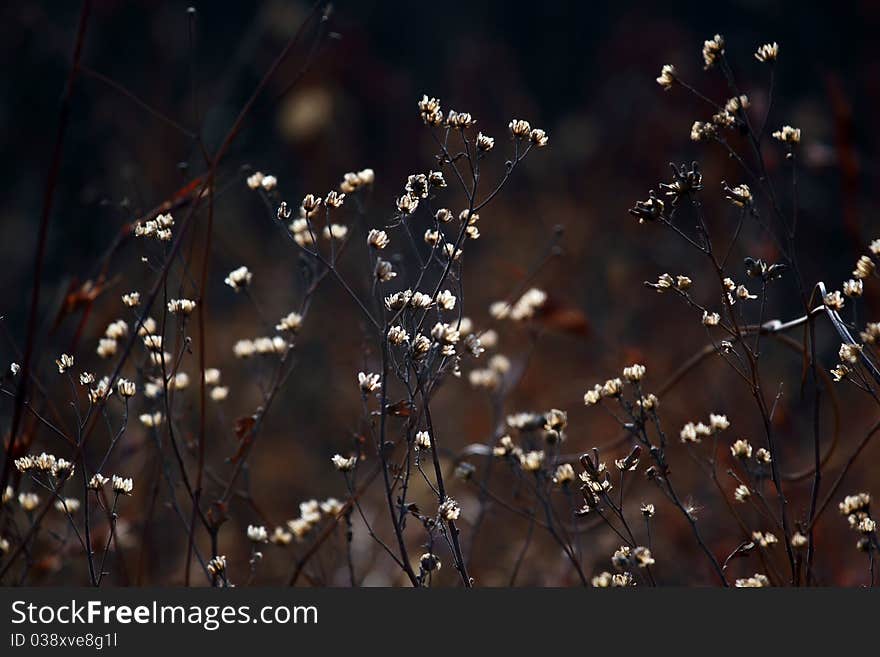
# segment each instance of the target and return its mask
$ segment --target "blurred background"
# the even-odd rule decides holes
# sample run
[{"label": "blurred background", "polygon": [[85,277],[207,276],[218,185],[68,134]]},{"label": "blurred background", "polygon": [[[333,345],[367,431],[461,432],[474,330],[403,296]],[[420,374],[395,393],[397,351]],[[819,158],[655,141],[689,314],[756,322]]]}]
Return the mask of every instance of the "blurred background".
[{"label": "blurred background", "polygon": [[[700,302],[716,305],[709,269],[668,232],[637,224],[626,210],[669,176],[668,162],[700,161],[705,176],[707,213],[720,234],[731,233],[737,216],[720,194],[720,181],[746,182],[721,149],[689,141],[691,123],[709,118],[705,106],[679,88],[664,93],[654,81],[665,62],[710,97],[723,101],[730,95],[719,73],[702,71],[701,42],[720,31],[740,85],[760,117],[768,103],[768,69],[752,57],[758,44],[780,42],[770,129],[789,123],[803,129],[800,189],[800,255],[805,278],[837,290],[876,233],[877,135],[874,118],[880,97],[880,59],[873,38],[880,26],[880,4],[867,2],[820,4],[758,2],[674,3],[448,2],[433,4],[359,1],[335,3],[328,37],[302,81],[287,90],[305,61],[308,40],[286,61],[258,101],[222,167],[209,298],[212,316],[209,355],[232,392],[212,422],[211,460],[223,471],[223,459],[234,451],[233,418],[251,413],[258,402],[257,373],[231,355],[234,341],[265,332],[246,301],[222,284],[225,273],[244,263],[254,272],[253,291],[269,318],[288,313],[297,303],[297,259],[244,181],[249,168],[277,175],[280,195],[292,202],[336,187],[345,172],[370,167],[377,172],[367,220],[377,227],[388,220],[408,174],[431,169],[435,150],[415,107],[422,94],[438,96],[446,107],[470,112],[498,145],[488,176],[500,175],[509,147],[506,124],[516,116],[548,131],[551,147],[530,155],[512,183],[481,215],[482,238],[467,251],[465,313],[480,327],[489,325],[487,306],[521,282],[557,225],[565,226],[561,255],[547,264],[535,280],[559,311],[546,318],[520,385],[505,404],[505,412],[565,409],[569,414],[567,453],[612,443],[618,432],[603,414],[583,407],[582,393],[636,360],[648,366],[647,390],[660,385],[707,340],[696,315],[642,285],[665,271],[692,276]],[[198,4],[191,46],[188,2],[95,1],[82,61],[189,130],[199,129],[209,150],[215,150],[254,86],[308,13],[309,3],[281,0]],[[42,301],[39,366],[46,377],[78,326],[75,317],[52,323],[71,283],[86,281],[123,226],[171,197],[204,169],[192,140],[92,74],[78,79],[50,228]],[[246,524],[280,524],[297,515],[300,501],[346,495],[341,480],[329,467],[330,455],[350,450],[361,412],[353,377],[364,367],[363,332],[356,309],[336,285],[325,285],[299,341],[298,366],[271,413],[250,462],[249,485],[261,512],[236,502],[219,536],[234,573],[247,573]],[[78,15],[78,3],[16,1],[0,8],[0,44],[4,65],[0,83],[0,254],[3,260],[3,364],[15,360],[23,343],[41,201]],[[662,399],[664,423],[674,436],[683,423],[721,411],[732,420],[728,438],[745,437],[762,446],[760,422],[745,388],[716,359],[698,368]],[[113,583],[179,584],[186,545],[177,519],[161,504],[144,532],[149,497],[135,497],[123,512],[126,572]],[[811,463],[810,403],[799,395],[800,359],[790,348],[773,344],[764,363],[768,386],[783,390],[775,418],[785,472],[801,471]],[[658,580],[671,585],[712,582],[687,526],[654,488],[640,481],[628,494],[633,514],[642,500],[658,505],[652,534]],[[465,377],[446,383],[435,404],[446,464],[463,446],[492,440],[492,414],[486,395],[473,393]],[[147,286],[139,243],[129,242],[112,257],[106,290],[88,318],[78,364],[105,373],[92,348],[107,324],[121,314],[120,294]],[[695,505],[707,541],[717,555],[727,555],[742,539],[717,492],[678,445],[670,454],[678,490]],[[470,571],[480,585],[506,585],[529,523],[500,509],[493,509],[474,549]],[[815,533],[819,583],[863,584],[868,564],[834,502]],[[566,585],[576,582],[558,547],[538,531],[516,581],[520,585]],[[840,388],[841,444],[828,466],[834,474],[876,416],[851,388]],[[400,584],[395,569],[356,524],[356,566],[365,585]],[[582,537],[586,573],[608,570],[618,539],[605,527]],[[347,582],[341,536],[310,570],[313,582],[333,585]],[[117,459],[135,464],[135,481],[149,479],[149,443],[135,426]],[[875,463],[880,446],[872,445],[840,493],[880,489]],[[80,583],[83,571],[58,554],[35,573],[32,583]],[[295,552],[269,546],[255,582],[276,583],[289,572]],[[532,336],[513,325],[501,325],[499,351],[525,366]],[[767,316],[789,319],[800,313],[791,281],[784,281],[771,293]],[[748,226],[733,257],[777,257],[769,241]],[[767,146],[769,173],[785,191],[790,183],[781,148]],[[463,538],[477,506],[473,487],[452,485],[464,509]],[[789,484],[793,513],[802,519],[809,497],[809,480]],[[823,363],[834,366],[838,342],[827,325],[820,325]],[[877,319],[878,297],[869,289],[860,321]],[[385,521],[378,487],[365,506],[380,524]],[[747,559],[730,567],[736,577],[758,571],[760,563]],[[457,577],[446,554],[439,582],[453,585]],[[191,389],[188,412],[198,418],[197,390]],[[494,483],[503,495],[512,495],[502,475]],[[832,426],[828,410],[823,425],[827,446]],[[4,433],[12,403],[3,399]],[[755,515],[753,530],[773,529]],[[607,451],[608,463],[625,449]],[[731,496],[734,480],[721,479]]]}]

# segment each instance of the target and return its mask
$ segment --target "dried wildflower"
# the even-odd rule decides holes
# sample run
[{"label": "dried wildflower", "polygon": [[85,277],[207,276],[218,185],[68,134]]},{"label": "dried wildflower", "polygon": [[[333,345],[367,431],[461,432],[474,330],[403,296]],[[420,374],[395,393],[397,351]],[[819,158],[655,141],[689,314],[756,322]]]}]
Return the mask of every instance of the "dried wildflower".
[{"label": "dried wildflower", "polygon": [[772,459],[770,452],[765,448],[759,448],[755,453],[755,460],[759,463],[764,465],[768,465],[771,463]]},{"label": "dried wildflower", "polygon": [[751,294],[747,288],[743,285],[738,285],[736,289],[736,297],[741,300],[753,300],[757,298],[757,295]]},{"label": "dried wildflower", "polygon": [[654,221],[663,217],[663,213],[665,208],[665,204],[663,200],[659,199],[655,194],[654,190],[650,190],[648,200],[644,201],[637,201],[634,208],[629,209],[629,213],[639,219],[639,223],[642,224],[646,221]]},{"label": "dried wildflower", "polygon": [[677,275],[676,278],[676,286],[678,290],[684,291],[688,290],[692,285],[692,280],[688,277],[684,275]]},{"label": "dried wildflower", "polygon": [[410,339],[408,333],[400,325],[394,325],[388,331],[388,339],[391,344],[398,346]]},{"label": "dried wildflower", "polygon": [[322,197],[309,193],[304,196],[300,206],[302,215],[309,218],[315,216],[322,203]]},{"label": "dried wildflower", "polygon": [[646,282],[647,286],[655,289],[658,293],[662,293],[674,287],[675,281],[671,275],[664,273],[659,276],[656,283],[650,283]]},{"label": "dried wildflower", "polygon": [[95,473],[90,479],[88,483],[88,487],[90,490],[97,491],[103,488],[104,485],[110,480],[99,473]]},{"label": "dried wildflower", "polygon": [[871,344],[876,344],[880,338],[880,323],[868,323],[865,328],[865,330],[860,332],[860,338],[864,343]]},{"label": "dried wildflower", "polygon": [[265,527],[263,526],[248,525],[246,533],[249,540],[254,543],[264,543],[268,542],[268,533]]},{"label": "dried wildflower", "polygon": [[424,94],[418,105],[421,117],[424,123],[431,126],[440,126],[443,122],[443,116],[439,99],[431,98]]},{"label": "dried wildflower", "polygon": [[643,503],[640,507],[641,512],[645,518],[652,518],[655,514],[655,508],[653,504],[647,503]]},{"label": "dried wildflower", "polygon": [[738,588],[763,588],[771,586],[769,580],[764,574],[754,574],[752,577],[739,579],[735,580],[735,586]]},{"label": "dried wildflower", "polygon": [[81,503],[79,499],[73,498],[64,498],[56,501],[54,505],[55,509],[63,513],[72,514],[76,513],[81,508]]},{"label": "dried wildflower", "polygon": [[798,531],[796,531],[792,536],[790,543],[792,548],[798,549],[806,547],[808,544],[808,539],[805,535]]},{"label": "dried wildflower", "polygon": [[712,431],[716,433],[727,429],[730,425],[726,415],[714,414],[710,414],[710,427]]},{"label": "dried wildflower", "polygon": [[672,87],[676,80],[676,70],[674,66],[669,64],[667,64],[662,67],[660,75],[656,79],[656,81],[666,92]]},{"label": "dried wildflower", "polygon": [[826,307],[835,310],[841,310],[844,306],[844,299],[840,291],[834,291],[823,296],[823,301]]},{"label": "dried wildflower", "polygon": [[348,233],[348,227],[344,225],[334,223],[324,227],[322,234],[325,239],[331,239],[340,241],[345,239]]},{"label": "dried wildflower", "polygon": [[436,300],[437,306],[445,310],[453,310],[456,303],[456,297],[448,290],[444,290],[438,294]]},{"label": "dried wildflower", "polygon": [[476,144],[479,151],[484,152],[488,152],[494,148],[494,138],[487,136],[480,132],[477,137]]},{"label": "dried wildflower", "polygon": [[777,42],[770,43],[764,44],[758,47],[754,55],[757,60],[762,63],[773,62],[778,58],[779,48]]},{"label": "dried wildflower", "polygon": [[444,237],[442,233],[438,230],[434,230],[429,228],[425,232],[423,238],[424,242],[430,246],[434,247],[441,243]]},{"label": "dried wildflower", "polygon": [[405,307],[409,302],[412,296],[411,290],[403,290],[405,291],[396,292],[384,298],[385,305],[388,310],[399,310]]},{"label": "dried wildflower", "polygon": [[390,240],[386,232],[382,230],[371,229],[368,233],[367,238],[367,242],[370,247],[377,249],[383,249],[387,247],[390,242]]},{"label": "dried wildflower", "polygon": [[854,298],[862,296],[864,289],[864,285],[862,280],[853,280],[851,279],[843,283],[843,292],[847,297]]},{"label": "dried wildflower", "polygon": [[136,384],[132,381],[121,377],[117,382],[117,391],[122,398],[132,398],[136,393]]},{"label": "dried wildflower", "polygon": [[723,110],[713,115],[710,122],[717,127],[726,128],[730,128],[734,126],[736,122],[735,116],[726,110]]},{"label": "dried wildflower", "polygon": [[744,459],[751,458],[752,454],[752,447],[749,442],[743,439],[737,439],[731,447],[731,452],[734,457]]},{"label": "dried wildflower", "polygon": [[446,120],[446,125],[455,129],[462,130],[472,127],[476,122],[473,118],[470,113],[464,112],[457,112],[453,110],[450,110]]},{"label": "dried wildflower", "polygon": [[363,187],[373,184],[375,177],[374,171],[368,168],[357,172],[349,172],[344,175],[342,183],[340,183],[340,191],[347,194],[356,192]]},{"label": "dried wildflower", "polygon": [[419,561],[420,569],[426,572],[440,571],[442,565],[438,556],[432,553],[425,553],[420,556]]},{"label": "dried wildflower", "polygon": [[432,443],[430,435],[427,431],[420,431],[416,433],[415,440],[415,445],[416,449],[432,449]]},{"label": "dried wildflower", "polygon": [[558,466],[555,471],[552,479],[554,484],[558,486],[562,486],[570,483],[575,480],[575,472],[573,466],[570,464],[566,463]]},{"label": "dried wildflower", "polygon": [[680,433],[680,437],[682,442],[699,442],[699,437],[697,433],[695,424],[692,422],[688,422],[690,423],[685,424]]},{"label": "dried wildflower", "polygon": [[633,549],[632,555],[637,566],[641,568],[645,568],[656,563],[649,548],[640,546]]},{"label": "dried wildflower", "polygon": [[535,128],[531,130],[529,134],[529,138],[532,145],[536,147],[545,147],[550,139],[544,130]]},{"label": "dried wildflower", "polygon": [[846,343],[842,343],[838,353],[841,360],[852,364],[857,363],[863,349],[862,345]]},{"label": "dried wildflower", "polygon": [[51,470],[53,476],[60,481],[62,481],[72,476],[75,470],[74,464],[60,457],[54,464]]},{"label": "dried wildflower", "polygon": [[709,313],[708,311],[704,311],[702,318],[703,325],[708,326],[717,326],[720,322],[720,316],[717,312]]},{"label": "dried wildflower", "polygon": [[14,465],[20,473],[25,473],[36,468],[33,456],[25,456],[15,460]]},{"label": "dried wildflower", "polygon": [[369,393],[377,391],[381,388],[381,379],[380,374],[359,372],[358,379],[359,387],[363,393]]},{"label": "dried wildflower", "polygon": [[274,190],[277,186],[277,178],[272,175],[267,175],[262,178],[260,185],[264,190],[269,191]]},{"label": "dried wildflower", "polygon": [[415,308],[420,308],[424,309],[429,308],[433,305],[433,299],[428,295],[419,291],[412,293],[410,300],[410,305]]},{"label": "dried wildflower", "polygon": [[800,142],[801,138],[801,130],[798,128],[794,128],[788,125],[785,125],[779,130],[773,132],[772,137],[784,143],[791,144],[796,144]]},{"label": "dried wildflower", "polygon": [[702,52],[704,63],[704,69],[707,70],[713,66],[717,60],[719,56],[723,55],[725,44],[723,36],[717,34],[711,39],[704,41]]},{"label": "dried wildflower", "polygon": [[850,368],[845,365],[841,363],[835,366],[831,371],[832,377],[835,382],[839,382],[847,377],[847,375],[851,372]]},{"label": "dried wildflower", "polygon": [[123,320],[116,320],[109,325],[105,331],[105,338],[115,340],[123,339],[128,333],[128,324]]},{"label": "dried wildflower", "polygon": [[724,108],[726,112],[732,113],[749,108],[750,106],[750,102],[748,96],[744,95],[740,95],[731,98],[726,101]]},{"label": "dried wildflower", "polygon": [[40,497],[34,493],[20,493],[18,497],[18,501],[22,509],[26,512],[32,512],[40,505]]},{"label": "dried wildflower", "polygon": [[431,340],[426,335],[419,334],[412,340],[411,347],[411,354],[414,359],[419,360],[425,357],[430,351],[432,344]]},{"label": "dried wildflower", "polygon": [[871,497],[869,493],[861,492],[854,495],[846,496],[843,501],[839,504],[839,510],[842,515],[847,516],[862,512],[867,513],[871,502]]},{"label": "dried wildflower", "polygon": [[168,311],[173,314],[177,314],[187,316],[191,314],[197,305],[196,301],[184,298],[182,299],[173,299],[168,302]]},{"label": "dried wildflower", "polygon": [[343,206],[345,197],[345,193],[340,193],[335,191],[331,191],[327,193],[324,199],[324,203],[326,207],[330,208],[337,209]]},{"label": "dried wildflower", "polygon": [[138,331],[138,335],[141,337],[151,334],[155,334],[157,329],[157,324],[155,320],[151,317],[144,318]]},{"label": "dried wildflower", "polygon": [[169,384],[169,388],[176,390],[184,390],[189,386],[190,380],[189,376],[184,372],[178,372],[170,379]]},{"label": "dried wildflower", "polygon": [[619,471],[624,472],[633,471],[637,468],[641,451],[641,447],[637,445],[632,448],[632,449],[628,455],[624,458],[615,460],[615,465]]},{"label": "dried wildflower", "polygon": [[217,386],[212,388],[209,394],[211,400],[217,402],[225,400],[228,396],[229,392],[229,388],[226,386]]},{"label": "dried wildflower", "polygon": [[405,194],[397,199],[396,204],[398,211],[403,215],[412,215],[416,210],[419,203],[419,199],[408,194]]},{"label": "dried wildflower", "polygon": [[497,389],[501,382],[498,373],[490,369],[474,369],[469,373],[468,378],[470,385],[476,388],[483,388],[489,390],[493,390]]},{"label": "dried wildflower", "polygon": [[446,258],[455,261],[459,260],[463,252],[462,249],[456,249],[453,243],[445,243],[442,248],[442,252]]},{"label": "dried wildflower", "polygon": [[609,588],[613,586],[613,578],[612,574],[606,571],[604,571],[599,574],[595,576],[591,579],[591,585],[595,588]]},{"label": "dried wildflower", "polygon": [[750,489],[746,486],[741,484],[736,487],[734,492],[734,496],[737,502],[743,503],[747,501],[751,494]]},{"label": "dried wildflower", "polygon": [[257,171],[252,174],[246,178],[246,184],[251,190],[255,190],[260,188],[262,184],[264,177],[264,173]]},{"label": "dried wildflower", "polygon": [[293,535],[298,539],[302,539],[312,528],[312,523],[302,518],[297,518],[287,522],[287,526]]},{"label": "dried wildflower", "polygon": [[56,458],[54,455],[43,452],[39,456],[33,457],[33,467],[38,470],[44,472],[50,472],[55,468]]},{"label": "dried wildflower", "polygon": [[736,206],[743,208],[751,206],[753,202],[753,197],[750,188],[745,184],[741,184],[731,188],[726,182],[722,181],[722,188],[727,199]]},{"label": "dried wildflower", "polygon": [[657,396],[652,393],[647,394],[649,395],[643,397],[637,401],[637,405],[645,410],[649,411],[654,410],[659,406],[659,400]]},{"label": "dried wildflower", "polygon": [[646,367],[639,364],[634,364],[623,369],[623,377],[630,382],[637,382],[642,379],[646,371]]},{"label": "dried wildflower", "polygon": [[778,540],[775,535],[769,532],[764,532],[756,531],[752,533],[752,539],[762,547],[766,548],[778,543]]},{"label": "dried wildflower", "polygon": [[111,395],[113,391],[110,386],[109,377],[105,376],[92,388],[88,391],[88,396],[91,403],[95,404],[105,399]]},{"label": "dried wildflower", "polygon": [[617,397],[621,395],[623,388],[622,380],[618,378],[608,379],[602,386],[601,393],[601,397]]},{"label": "dried wildflower", "polygon": [[873,533],[876,529],[877,525],[875,521],[869,517],[864,517],[859,520],[857,527],[858,531],[864,534],[869,534]]},{"label": "dried wildflower", "polygon": [[514,119],[510,121],[508,128],[515,139],[521,139],[529,137],[531,131],[531,127],[528,121]]},{"label": "dried wildflower", "polygon": [[375,279],[381,282],[387,282],[395,278],[397,274],[393,269],[392,264],[388,261],[380,259],[377,259],[374,271]]},{"label": "dried wildflower", "polygon": [[673,206],[677,205],[680,198],[689,194],[703,189],[701,172],[697,162],[692,162],[689,169],[684,163],[678,167],[671,165],[673,173],[673,181],[670,183],[661,183],[660,188],[668,198],[672,199]]},{"label": "dried wildflower", "polygon": [[124,478],[113,474],[112,479],[112,491],[118,495],[131,495],[133,490],[133,480],[130,478]]},{"label": "dried wildflower", "polygon": [[874,273],[876,267],[874,262],[868,255],[864,255],[859,258],[856,264],[855,270],[853,272],[853,276],[859,280],[867,278]]},{"label": "dried wildflower", "polygon": [[504,301],[496,301],[491,304],[489,308],[489,314],[495,319],[504,319],[510,316],[510,312],[511,308],[510,304]]},{"label": "dried wildflower", "polygon": [[74,357],[68,354],[63,354],[55,361],[59,372],[62,374],[69,369],[73,367],[74,363]]},{"label": "dried wildflower", "polygon": [[206,567],[209,573],[213,576],[218,576],[225,572],[227,565],[227,560],[225,555],[219,555],[213,557],[208,563]]},{"label": "dried wildflower", "polygon": [[447,496],[437,509],[441,517],[448,521],[453,521],[459,519],[461,512],[461,508],[457,501]]},{"label": "dried wildflower", "polygon": [[282,527],[276,527],[269,539],[273,544],[282,546],[289,545],[293,539],[293,535]]},{"label": "dried wildflower", "polygon": [[697,142],[710,139],[716,135],[716,128],[714,124],[707,122],[695,121],[692,126],[690,134],[690,140]]},{"label": "dried wildflower", "polygon": [[123,304],[129,307],[137,307],[140,303],[140,295],[137,291],[125,294],[122,297]]},{"label": "dried wildflower", "polygon": [[541,450],[533,450],[520,454],[520,464],[524,471],[529,472],[536,472],[540,470],[543,464],[545,456],[544,452]]},{"label": "dried wildflower", "polygon": [[256,348],[253,341],[248,339],[241,339],[236,342],[233,347],[233,353],[238,358],[248,358],[252,356],[256,353]]},{"label": "dried wildflower", "polygon": [[291,312],[289,314],[281,318],[275,328],[279,331],[286,331],[295,334],[300,330],[303,318],[299,313]]},{"label": "dried wildflower", "polygon": [[18,375],[19,371],[20,371],[20,367],[18,363],[12,362],[9,367],[9,371],[13,377]]},{"label": "dried wildflower", "polygon": [[230,287],[237,292],[249,286],[252,280],[253,276],[252,272],[245,266],[241,266],[230,272],[227,276],[224,281]]},{"label": "dried wildflower", "polygon": [[584,394],[584,404],[587,406],[591,406],[599,403],[602,397],[602,386],[597,384],[593,389]]},{"label": "dried wildflower", "polygon": [[145,413],[140,415],[139,418],[140,422],[145,426],[150,428],[158,426],[162,423],[163,419],[163,415],[160,411],[156,411],[152,413]]},{"label": "dried wildflower", "polygon": [[408,196],[418,199],[423,199],[428,197],[429,187],[428,177],[424,174],[414,174],[409,176],[405,188]]}]

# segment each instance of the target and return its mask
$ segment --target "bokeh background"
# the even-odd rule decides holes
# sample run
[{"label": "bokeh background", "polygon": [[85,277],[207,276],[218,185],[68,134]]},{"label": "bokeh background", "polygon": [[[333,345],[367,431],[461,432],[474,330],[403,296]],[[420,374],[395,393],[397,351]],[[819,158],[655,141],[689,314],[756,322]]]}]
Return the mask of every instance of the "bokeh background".
[{"label": "bokeh background", "polygon": [[[771,128],[788,122],[803,129],[800,251],[805,277],[838,288],[876,231],[877,139],[874,116],[880,100],[880,59],[872,37],[880,26],[878,3],[770,3],[764,2],[662,3],[358,2],[337,2],[328,39],[300,84],[284,93],[304,61],[305,47],[295,52],[262,95],[221,170],[228,187],[218,197],[211,300],[210,363],[221,367],[233,393],[212,421],[211,457],[219,469],[234,447],[231,420],[254,410],[257,374],[232,357],[232,343],[263,330],[248,304],[221,283],[226,272],[244,263],[255,273],[254,293],[270,317],[288,312],[296,302],[296,259],[243,181],[248,166],[278,176],[281,195],[291,201],[336,187],[344,172],[372,166],[378,176],[369,204],[369,222],[386,222],[408,174],[431,168],[434,151],[415,107],[424,92],[477,117],[482,130],[499,138],[495,173],[501,172],[508,120],[518,116],[548,130],[552,146],[529,157],[511,186],[481,215],[482,238],[468,251],[466,315],[486,325],[488,305],[518,284],[557,224],[566,227],[561,252],[535,280],[571,321],[546,321],[521,383],[504,410],[567,409],[570,423],[566,451],[579,452],[612,442],[618,432],[600,413],[582,408],[582,392],[635,360],[648,365],[648,388],[658,385],[706,341],[698,319],[674,301],[641,285],[666,270],[708,282],[710,272],[669,234],[637,224],[625,210],[669,175],[668,162],[702,162],[710,221],[721,232],[732,230],[736,215],[721,199],[720,180],[744,181],[721,150],[689,141],[691,122],[708,119],[704,107],[680,90],[664,93],[653,80],[666,62],[706,93],[721,100],[729,96],[719,74],[702,71],[701,43],[716,32],[724,33],[739,82],[760,115],[767,102],[768,69],[751,56],[761,42],[780,43]],[[186,3],[97,0],[83,61],[182,124],[200,130],[210,150],[216,147],[253,87],[308,12],[308,3],[287,0],[199,4],[192,51]],[[93,76],[78,80],[50,230],[39,345],[46,377],[77,325],[72,318],[50,333],[59,304],[72,281],[85,281],[122,226],[170,197],[202,169],[193,142]],[[2,260],[2,362],[13,361],[22,344],[42,192],[77,20],[78,2],[6,2],[0,12],[0,144],[0,253]],[[299,343],[298,367],[267,421],[248,474],[254,498],[271,524],[296,516],[300,500],[345,495],[342,483],[327,465],[331,454],[349,449],[360,413],[353,375],[364,366],[362,326],[349,300],[332,284],[324,287]],[[718,361],[692,372],[662,403],[668,430],[721,411],[734,423],[728,437],[747,437],[760,446],[760,425],[746,392]],[[146,495],[125,509],[127,575],[115,583],[178,583],[185,551],[178,521],[161,507],[144,533]],[[766,356],[767,384],[784,392],[775,418],[787,472],[807,467],[810,457],[809,405],[799,394],[799,359],[789,349],[775,345]],[[639,484],[629,494],[632,505],[651,500],[659,506],[653,537],[658,576],[665,583],[688,584],[712,581],[684,523],[650,486]],[[449,452],[490,439],[493,430],[488,400],[469,389],[465,378],[445,384],[434,411]],[[698,507],[701,525],[714,552],[727,555],[741,540],[722,502],[681,448],[672,448],[677,487]],[[857,585],[866,579],[867,564],[844,520],[831,508],[816,533],[819,582]],[[470,567],[480,584],[505,585],[527,524],[498,508],[491,513]],[[130,243],[113,256],[109,289],[89,317],[80,363],[100,368],[91,345],[120,311],[118,295],[145,284],[138,243]],[[516,583],[559,586],[574,583],[567,564],[547,536],[537,535]],[[877,414],[862,405],[853,389],[841,389],[842,445],[829,464],[834,472]],[[394,568],[356,526],[357,565],[365,584],[399,584]],[[235,572],[248,570],[244,526],[262,519],[239,503],[220,535]],[[617,540],[606,528],[584,536],[586,572],[606,570]],[[78,583],[82,570],[59,554],[36,570],[33,583]],[[879,490],[874,444],[840,493]],[[346,583],[340,541],[311,573],[318,584]],[[256,582],[277,582],[291,569],[292,553],[269,547]],[[501,352],[524,364],[531,336],[513,326],[501,326]],[[794,318],[799,307],[790,284],[782,283],[770,298],[771,317]],[[120,457],[147,473],[149,444],[135,427]],[[736,256],[776,257],[766,239],[748,228]],[[784,189],[789,184],[780,149],[767,148],[768,165]],[[805,509],[810,483],[790,485],[795,515]],[[832,366],[837,340],[823,325],[823,358]],[[468,515],[475,506],[473,489],[454,488]],[[878,298],[869,291],[862,319],[876,319]],[[736,575],[755,572],[758,563],[733,564]],[[7,432],[11,401],[3,399],[3,431]],[[384,522],[378,496],[366,508]],[[455,572],[448,566],[439,581],[454,584]],[[191,416],[197,417],[197,395],[191,390]],[[702,301],[715,302],[707,283]]]}]

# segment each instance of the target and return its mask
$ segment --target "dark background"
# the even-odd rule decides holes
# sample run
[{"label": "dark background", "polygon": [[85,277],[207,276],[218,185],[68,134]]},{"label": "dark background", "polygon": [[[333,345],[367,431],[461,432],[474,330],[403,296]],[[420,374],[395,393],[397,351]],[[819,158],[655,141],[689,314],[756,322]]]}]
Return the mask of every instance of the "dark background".
[{"label": "dark background", "polygon": [[[246,371],[231,356],[232,343],[261,330],[245,304],[221,283],[226,271],[245,263],[255,272],[255,293],[273,317],[291,309],[295,260],[243,183],[242,166],[275,173],[284,198],[335,188],[343,172],[372,166],[378,175],[370,211],[376,226],[386,220],[408,174],[431,167],[432,145],[418,118],[416,102],[424,92],[476,116],[482,129],[506,145],[506,126],[511,117],[527,118],[550,133],[550,147],[530,157],[515,181],[483,215],[481,238],[464,281],[471,286],[466,313],[482,324],[487,306],[519,281],[555,224],[565,225],[564,253],[542,272],[537,282],[560,305],[582,314],[588,331],[547,330],[507,411],[567,408],[571,452],[605,444],[616,435],[612,424],[582,408],[582,392],[636,359],[648,365],[650,386],[658,384],[706,341],[700,325],[680,305],[641,286],[664,271],[709,276],[669,234],[638,226],[625,210],[668,176],[667,162],[701,159],[710,191],[740,175],[720,150],[688,141],[691,122],[708,118],[703,107],[678,89],[665,94],[653,80],[666,62],[712,97],[727,98],[721,76],[702,71],[701,43],[716,32],[724,33],[739,82],[758,110],[766,106],[767,70],[751,56],[758,44],[778,40],[781,50],[770,128],[789,123],[803,128],[800,253],[805,277],[837,288],[876,231],[878,54],[874,38],[880,19],[879,3],[658,3],[362,2],[337,2],[329,39],[301,84],[276,102],[305,59],[303,47],[282,67],[255,108],[220,172],[232,185],[218,200],[212,305],[211,353],[233,392],[216,424],[218,462],[231,451],[230,419],[252,411],[256,402]],[[309,8],[304,2],[268,1],[199,4],[195,53],[190,50],[185,3],[96,1],[83,61],[191,130],[199,124],[209,149],[215,149],[241,105]],[[50,229],[42,311],[46,330],[71,279],[85,280],[121,226],[169,197],[202,168],[191,141],[95,78],[78,80]],[[0,240],[4,362],[13,360],[22,343],[41,199],[77,19],[78,3],[11,2],[0,11],[0,47],[4,64],[0,85]],[[363,362],[356,313],[338,289],[327,287],[302,338],[299,371],[285,389],[251,462],[252,488],[275,524],[295,515],[299,500],[345,493],[327,466],[329,455],[347,448],[360,411],[351,381]],[[693,375],[663,402],[669,429],[719,410],[732,418],[734,432],[760,445],[758,420],[733,378],[718,364]],[[776,421],[791,471],[809,462],[808,405],[798,394],[799,360],[781,348],[768,356],[772,381],[786,382]],[[451,448],[486,440],[491,431],[487,404],[462,381],[450,384],[437,401]],[[661,507],[655,549],[666,583],[708,581],[691,539],[672,507]],[[832,508],[818,534],[820,579],[847,584],[860,583],[866,569],[842,518]],[[524,529],[521,520],[499,515],[473,563],[478,582],[503,584]],[[720,499],[698,479],[682,451],[676,473],[695,500],[716,553],[728,552],[738,543]],[[114,283],[86,329],[93,340],[119,312],[118,295],[142,285],[136,245],[113,257]],[[184,548],[172,528],[150,539],[146,580],[160,585],[178,579]],[[519,583],[567,584],[569,574],[551,543],[539,539]],[[604,529],[591,535],[587,571],[608,569],[616,538]],[[843,444],[853,444],[870,418],[845,389]],[[370,583],[391,583],[385,563],[364,539],[361,558]],[[46,372],[74,327],[65,326],[40,344]],[[770,317],[791,318],[799,311],[790,288],[771,298]],[[760,234],[748,231],[738,255],[775,256]],[[732,226],[733,215],[714,190],[707,202],[715,224]],[[502,338],[503,353],[522,360],[527,338],[510,329]],[[877,483],[876,470],[866,465],[854,473],[844,493]],[[229,544],[254,517],[243,507],[224,531]],[[779,149],[767,148],[770,173],[787,184]],[[263,566],[266,579],[288,570],[286,558],[276,553]],[[793,485],[794,508],[803,508],[809,486]],[[834,365],[835,337],[826,332],[828,366]],[[326,581],[336,583],[338,562],[328,558]],[[61,563],[47,566],[46,584],[65,577],[51,573]],[[880,455],[876,447],[863,455],[868,465]],[[90,345],[77,364],[94,361]],[[129,521],[137,528],[136,503]]]}]

